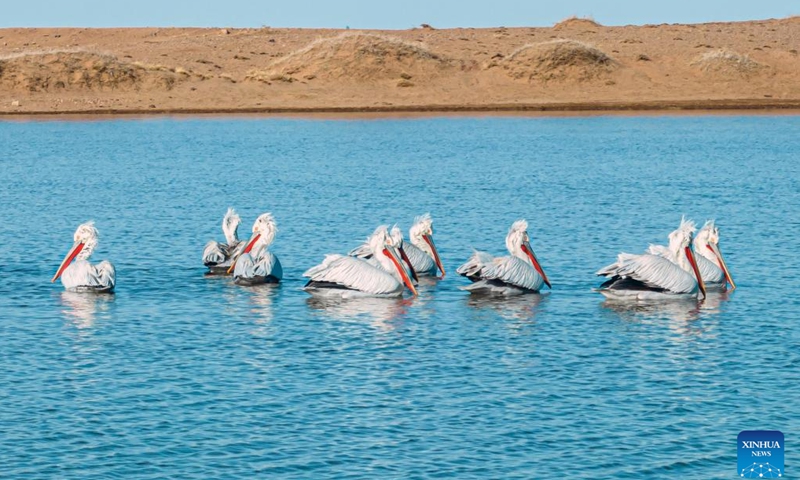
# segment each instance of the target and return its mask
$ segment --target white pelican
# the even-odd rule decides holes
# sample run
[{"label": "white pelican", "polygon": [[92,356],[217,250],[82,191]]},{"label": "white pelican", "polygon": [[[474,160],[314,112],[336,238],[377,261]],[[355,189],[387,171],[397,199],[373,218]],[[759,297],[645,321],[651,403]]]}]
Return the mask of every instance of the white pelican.
[{"label": "white pelican", "polygon": [[432,219],[429,213],[423,215],[415,218],[414,223],[409,231],[409,236],[410,242],[405,245],[405,251],[413,267],[419,276],[436,276],[437,272],[437,267],[440,272],[443,279],[445,275],[445,271],[443,267],[433,239]]},{"label": "white pelican", "polygon": [[228,208],[222,222],[222,228],[227,243],[220,243],[213,240],[208,242],[204,248],[203,257],[203,264],[209,268],[209,274],[215,275],[225,275],[231,265],[231,261],[242,244],[238,237],[238,228],[241,222],[240,217],[233,208]]},{"label": "white pelican", "polygon": [[282,266],[277,257],[268,250],[275,237],[277,230],[275,219],[270,213],[264,213],[257,218],[252,227],[252,235],[241,253],[232,262],[227,273],[233,272],[234,282],[241,285],[251,285],[267,283],[279,283],[282,278]]},{"label": "white pelican", "polygon": [[402,296],[404,284],[416,295],[416,290],[405,268],[402,263],[385,226],[379,226],[368,240],[370,250],[377,253],[373,258],[373,262],[359,258],[335,254],[326,256],[322,263],[306,271],[303,276],[311,278],[303,289],[314,295],[327,296],[338,296],[347,298],[371,296],[376,297],[397,297]]},{"label": "white pelican", "polygon": [[[694,252],[700,274],[708,291],[721,291],[726,289],[729,282],[732,292],[736,287],[718,245],[719,241],[719,230],[714,221],[709,219],[694,237]],[[672,260],[672,257],[668,248],[660,245],[651,245],[647,252]]]},{"label": "white pelican", "polygon": [[617,299],[649,299],[679,297],[696,297],[699,291],[705,298],[705,286],[697,265],[692,246],[693,234],[695,230],[695,223],[682,218],[679,228],[669,235],[668,258],[648,253],[640,255],[620,253],[616,262],[598,271],[596,275],[608,277],[608,280],[601,285],[598,291],[608,298]]},{"label": "white pelican", "polygon": [[[409,267],[416,280],[418,276],[436,276],[438,266],[443,278],[445,273],[432,237],[432,219],[428,213],[416,218],[410,230],[410,242],[404,242],[402,231],[397,226],[393,227],[390,233],[395,246]],[[368,259],[373,255],[366,240],[364,243],[350,252],[351,256]]]},{"label": "white pelican", "polygon": [[505,295],[512,295],[524,293],[538,293],[544,284],[551,288],[550,283],[530,245],[527,230],[527,221],[519,220],[512,224],[506,238],[506,245],[511,256],[493,258],[489,253],[476,251],[465,264],[457,269],[457,273],[468,278],[475,283],[463,289],[475,293],[481,293]]},{"label": "white pelican", "polygon": [[115,286],[115,268],[109,261],[105,260],[95,265],[90,264],[88,260],[98,243],[98,232],[92,220],[79,226],[74,234],[74,244],[65,257],[51,281],[55,282],[59,277],[67,291],[77,292],[111,293]]}]

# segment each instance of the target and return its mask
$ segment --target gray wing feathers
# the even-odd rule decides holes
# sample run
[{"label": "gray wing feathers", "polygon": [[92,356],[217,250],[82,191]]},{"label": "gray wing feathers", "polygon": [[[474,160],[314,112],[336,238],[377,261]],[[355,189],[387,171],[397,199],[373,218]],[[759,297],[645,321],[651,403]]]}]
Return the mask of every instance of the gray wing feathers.
[{"label": "gray wing feathers", "polygon": [[662,257],[650,254],[636,255],[621,253],[616,264],[616,268],[610,276],[617,275],[624,277],[629,277],[642,282],[651,287],[660,288],[677,293],[693,293],[698,286],[693,276],[683,270],[676,264]]},{"label": "gray wing feathers", "polygon": [[505,283],[530,290],[536,291],[540,290],[543,284],[543,279],[533,267],[519,258],[512,256],[508,256],[494,259],[491,264],[486,265],[482,270],[482,278],[488,280],[499,280]]},{"label": "gray wing feathers", "polygon": [[271,252],[264,250],[260,256],[254,259],[249,253],[243,254],[238,258],[234,271],[234,277],[248,278],[273,276],[279,280],[282,279],[282,267],[277,257]]},{"label": "gray wing feathers", "polygon": [[405,242],[403,248],[411,263],[418,275],[436,275],[437,267],[432,257],[424,251],[410,242]]},{"label": "gray wing feathers", "polygon": [[397,293],[398,290],[402,292],[402,285],[388,273],[371,265],[367,261],[353,257],[335,254],[326,256],[323,263],[306,271],[303,275],[314,281],[335,283],[352,289],[374,294],[384,294]]},{"label": "gray wing feathers", "polygon": [[472,277],[480,277],[482,276],[481,272],[484,267],[492,262],[494,258],[489,254],[485,252],[481,252],[476,250],[466,263],[461,266],[457,269],[457,273],[463,276]]}]

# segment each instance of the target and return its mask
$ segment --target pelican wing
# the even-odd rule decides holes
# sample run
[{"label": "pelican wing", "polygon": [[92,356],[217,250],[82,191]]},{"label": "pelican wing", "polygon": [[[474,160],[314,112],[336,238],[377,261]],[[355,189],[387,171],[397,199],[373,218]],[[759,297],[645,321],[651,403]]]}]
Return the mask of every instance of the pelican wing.
[{"label": "pelican wing", "polygon": [[724,284],[727,280],[723,271],[718,264],[701,255],[696,255],[695,257],[700,274],[703,280],[708,284]]},{"label": "pelican wing", "polygon": [[617,262],[599,271],[598,275],[613,277],[631,278],[643,283],[647,286],[656,289],[661,289],[676,293],[693,293],[697,288],[697,283],[693,276],[674,263],[660,256],[649,254],[637,255],[620,253]]},{"label": "pelican wing", "polygon": [[230,261],[231,258],[238,250],[243,249],[246,243],[240,241],[233,244],[226,244],[211,240],[207,243],[204,249],[203,256],[203,265],[210,266],[220,265]]},{"label": "pelican wing", "polygon": [[458,274],[469,278],[474,281],[476,281],[482,278],[482,271],[484,267],[491,264],[494,259],[491,255],[485,252],[481,252],[476,250],[466,263],[462,265],[456,270]]},{"label": "pelican wing", "polygon": [[437,267],[433,258],[424,251],[412,243],[410,242],[405,242],[403,248],[411,263],[418,275],[430,275],[435,276],[437,272]]},{"label": "pelican wing", "polygon": [[349,256],[367,259],[373,256],[372,250],[367,241],[366,241],[360,245],[352,250],[348,254]]},{"label": "pelican wing", "polygon": [[71,289],[88,288],[100,290],[110,290],[114,288],[116,275],[114,266],[109,261],[103,261],[96,265],[91,265],[87,260],[77,260],[66,269],[62,275],[62,282],[66,289]]},{"label": "pelican wing", "polygon": [[252,257],[250,253],[245,253],[238,257],[234,271],[234,278],[274,277],[278,280],[282,279],[282,267],[277,257],[267,250],[263,250],[256,258]]},{"label": "pelican wing", "polygon": [[493,259],[492,263],[485,265],[481,272],[481,277],[486,280],[498,280],[511,285],[534,291],[539,291],[544,283],[543,277],[528,263],[514,256],[507,256]]},{"label": "pelican wing", "polygon": [[373,294],[390,294],[402,292],[403,285],[389,273],[372,265],[367,261],[353,257],[334,254],[326,256],[323,263],[308,270],[303,275],[315,282],[322,282],[333,283],[351,289]]}]

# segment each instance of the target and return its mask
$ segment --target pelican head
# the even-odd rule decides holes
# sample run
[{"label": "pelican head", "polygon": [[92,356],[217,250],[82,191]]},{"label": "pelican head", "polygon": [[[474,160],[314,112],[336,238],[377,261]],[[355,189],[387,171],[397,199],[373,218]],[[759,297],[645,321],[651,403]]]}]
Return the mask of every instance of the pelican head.
[{"label": "pelican head", "polygon": [[719,230],[714,220],[708,220],[695,236],[694,243],[695,252],[705,257],[711,261],[716,263],[722,269],[727,280],[730,284],[732,290],[736,288],[719,247]]},{"label": "pelican head", "polygon": [[238,228],[241,222],[241,219],[234,209],[229,207],[222,221],[222,228],[228,245],[235,245],[238,241]]},{"label": "pelican head", "polygon": [[410,276],[417,282],[419,281],[418,276],[404,248],[404,240],[402,231],[395,223],[390,232],[390,238],[392,246],[395,248],[408,268],[408,272],[410,272]]},{"label": "pelican head", "polygon": [[375,259],[380,263],[383,269],[393,274],[397,272],[396,276],[411,290],[415,296],[417,292],[408,273],[401,263],[400,256],[395,245],[395,241],[390,234],[387,226],[383,225],[378,227],[368,239],[368,243]]},{"label": "pelican head", "polygon": [[56,273],[50,281],[55,282],[63,273],[64,271],[71,263],[74,259],[84,260],[88,259],[97,245],[99,234],[92,220],[79,225],[74,234],[74,244],[63,260]]},{"label": "pelican head", "polygon": [[253,224],[252,230],[252,234],[245,247],[236,257],[231,263],[228,273],[233,272],[239,256],[246,253],[250,253],[254,248],[258,251],[259,249],[268,247],[274,240],[277,230],[276,222],[271,213],[267,212],[260,215]]},{"label": "pelican head", "polygon": [[426,253],[433,258],[442,274],[442,278],[446,275],[432,236],[433,234],[432,223],[433,221],[429,213],[425,214],[415,218],[414,223],[409,231],[411,242]]},{"label": "pelican head", "polygon": [[670,250],[678,260],[678,264],[685,270],[693,272],[698,284],[698,287],[705,298],[706,292],[704,283],[699,271],[694,254],[693,243],[693,237],[696,230],[696,226],[694,222],[682,217],[679,227],[669,235],[669,246]]},{"label": "pelican head", "polygon": [[546,285],[550,288],[552,288],[548,278],[544,272],[533,250],[530,245],[527,230],[528,225],[526,220],[522,219],[514,222],[509,231],[506,238],[506,245],[509,252],[513,255],[532,265],[542,277]]}]

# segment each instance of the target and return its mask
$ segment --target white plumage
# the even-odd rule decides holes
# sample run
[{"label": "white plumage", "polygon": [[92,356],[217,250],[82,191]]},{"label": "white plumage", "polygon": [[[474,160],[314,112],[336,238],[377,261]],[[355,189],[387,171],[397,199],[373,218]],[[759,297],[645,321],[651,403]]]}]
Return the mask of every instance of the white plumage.
[{"label": "white plumage", "polygon": [[648,253],[640,255],[620,253],[616,262],[598,271],[597,275],[609,278],[598,290],[608,298],[634,298],[643,299],[676,296],[695,296],[701,291],[705,296],[705,288],[697,268],[691,244],[695,227],[693,222],[683,219],[679,228],[670,234],[670,246],[659,255]]},{"label": "white plumage", "polygon": [[304,290],[316,295],[350,297],[367,296],[402,296],[404,284],[416,294],[408,274],[403,266],[389,236],[387,227],[381,225],[368,240],[370,252],[377,252],[371,260],[335,254],[326,256],[323,262],[305,272],[304,276],[310,278]]},{"label": "white plumage", "polygon": [[203,264],[209,268],[209,273],[214,274],[226,274],[231,264],[232,259],[240,252],[245,244],[238,239],[238,228],[241,222],[240,217],[233,208],[229,208],[223,218],[222,225],[222,229],[226,239],[226,243],[222,243],[212,240],[207,243],[203,252]]},{"label": "white plumage", "polygon": [[524,293],[538,293],[546,283],[550,288],[550,284],[529,243],[529,237],[527,231],[527,221],[519,220],[513,223],[506,237],[506,245],[510,256],[496,258],[485,252],[475,251],[465,264],[457,268],[457,273],[470,279],[474,283],[463,289],[475,293],[483,293],[505,295],[512,295]]},{"label": "white plumage", "polygon": [[237,258],[233,260],[235,266],[233,270],[234,282],[243,285],[250,285],[266,283],[279,283],[283,274],[281,264],[277,257],[267,249],[274,240],[277,231],[277,227],[274,217],[269,213],[264,213],[257,218],[252,228],[253,235]]},{"label": "white plumage", "polygon": [[59,278],[67,291],[80,292],[109,293],[113,291],[116,283],[116,274],[114,266],[107,260],[102,261],[94,266],[88,261],[98,243],[99,233],[91,220],[79,226],[74,235],[74,245],[65,257],[53,278],[52,283]]}]

